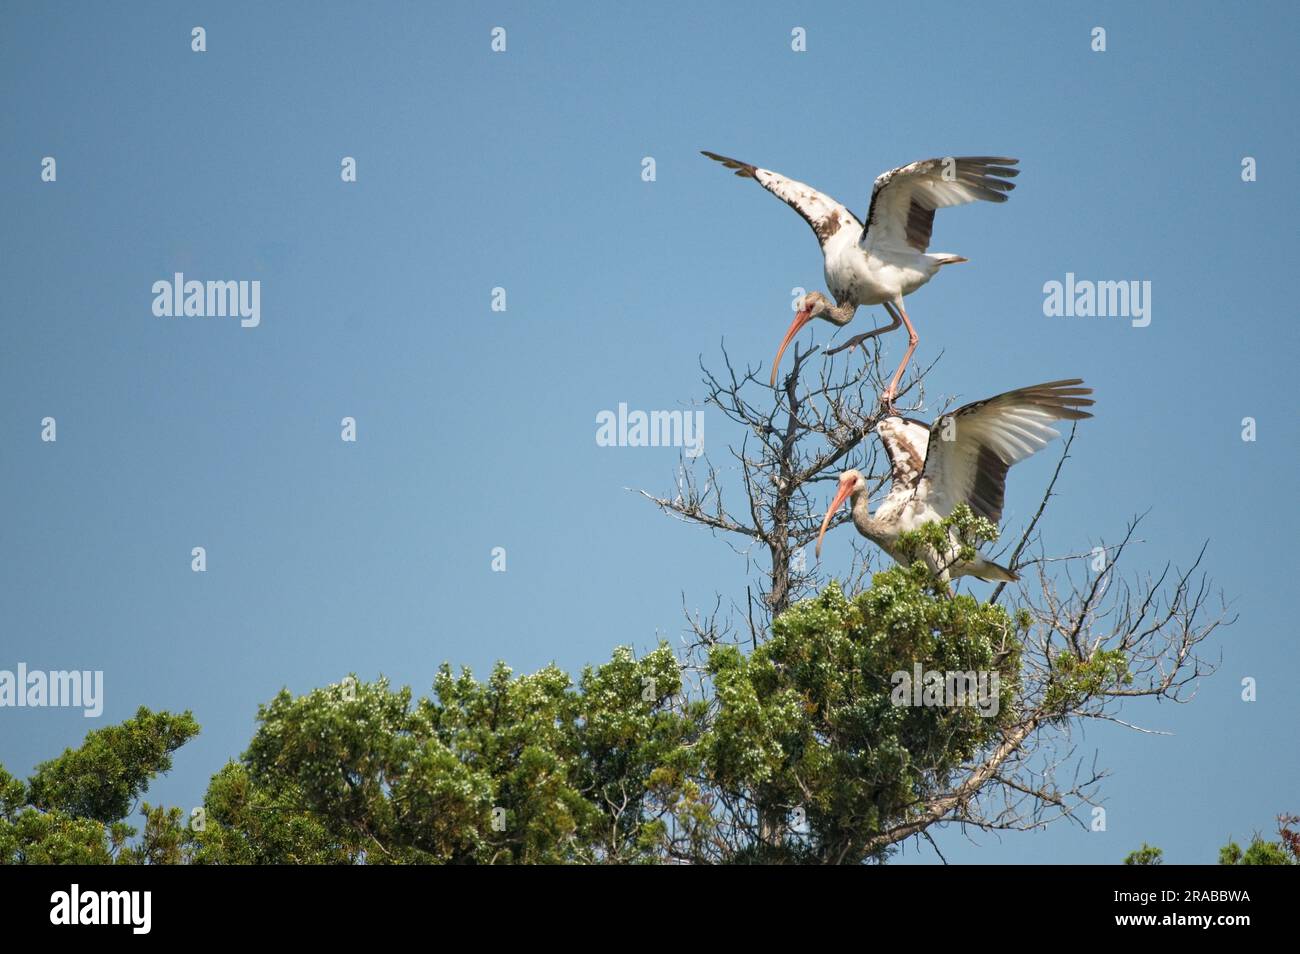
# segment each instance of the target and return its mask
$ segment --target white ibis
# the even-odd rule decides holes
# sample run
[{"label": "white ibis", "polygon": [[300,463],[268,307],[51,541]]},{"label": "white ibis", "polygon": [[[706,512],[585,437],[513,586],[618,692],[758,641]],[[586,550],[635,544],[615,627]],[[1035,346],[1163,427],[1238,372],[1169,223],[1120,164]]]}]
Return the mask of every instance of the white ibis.
[{"label": "white ibis", "polygon": [[962,255],[928,252],[935,209],[982,200],[1003,203],[1014,186],[1017,159],[998,157],[947,157],[919,161],[885,172],[876,178],[864,226],[844,205],[803,183],[735,159],[704,151],[703,155],[737,171],[736,176],[752,178],[799,213],[812,228],[823,250],[825,282],[836,303],[815,291],[796,301],[797,314],[777,352],[770,381],[773,387],[783,350],[811,318],[821,318],[841,327],[849,323],[858,307],[883,304],[893,323],[855,337],[831,352],[852,348],[864,340],[905,325],[909,336],[909,348],[880,401],[893,414],[899,383],[919,340],[902,300],[929,281],[943,265],[968,261]]},{"label": "white ibis", "polygon": [[[858,531],[899,561],[894,546],[900,534],[949,516],[959,504],[966,503],[975,514],[998,524],[1002,514],[1006,476],[1010,466],[1032,455],[1058,435],[1049,422],[1092,417],[1083,408],[1094,404],[1080,379],[1068,379],[1018,389],[964,406],[930,425],[891,415],[875,426],[891,462],[892,486],[874,514],[870,514],[866,480],[857,469],[842,473],[837,493],[823,521],[816,548],[818,557],[825,532],[835,512],[851,497],[851,518]],[[931,568],[943,578],[971,575],[984,580],[1015,581],[1016,573],[977,554],[973,562],[956,562],[956,540],[951,553],[927,555]]]}]

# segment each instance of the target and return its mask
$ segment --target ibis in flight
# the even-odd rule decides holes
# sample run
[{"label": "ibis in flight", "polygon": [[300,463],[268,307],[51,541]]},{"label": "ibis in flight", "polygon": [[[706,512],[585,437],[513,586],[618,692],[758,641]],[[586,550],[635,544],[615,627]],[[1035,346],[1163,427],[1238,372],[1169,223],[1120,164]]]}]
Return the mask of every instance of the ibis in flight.
[{"label": "ibis in flight", "polygon": [[880,401],[892,415],[901,379],[919,340],[902,300],[929,281],[942,266],[967,261],[962,255],[928,252],[935,209],[978,201],[1004,202],[1014,186],[1017,159],[1001,157],[945,157],[919,161],[885,172],[876,178],[864,225],[841,203],[803,183],[741,161],[706,151],[702,154],[734,170],[737,176],[753,179],[800,214],[813,230],[823,251],[825,281],[835,303],[819,292],[808,293],[796,301],[796,316],[779,347],[772,369],[771,384],[774,388],[781,355],[800,330],[813,318],[821,318],[841,327],[850,322],[858,306],[883,305],[893,321],[889,325],[856,336],[829,353],[856,346],[866,339],[905,325],[910,339],[905,355]]}]

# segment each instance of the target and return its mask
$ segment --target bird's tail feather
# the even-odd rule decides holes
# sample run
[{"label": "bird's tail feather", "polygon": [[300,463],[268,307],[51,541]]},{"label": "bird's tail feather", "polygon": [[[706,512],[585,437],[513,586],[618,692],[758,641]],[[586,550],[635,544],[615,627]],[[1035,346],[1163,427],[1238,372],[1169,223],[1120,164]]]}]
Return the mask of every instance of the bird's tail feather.
[{"label": "bird's tail feather", "polygon": [[1015,572],[989,560],[983,560],[976,573],[979,578],[986,581],[1015,582],[1019,580],[1019,576]]}]

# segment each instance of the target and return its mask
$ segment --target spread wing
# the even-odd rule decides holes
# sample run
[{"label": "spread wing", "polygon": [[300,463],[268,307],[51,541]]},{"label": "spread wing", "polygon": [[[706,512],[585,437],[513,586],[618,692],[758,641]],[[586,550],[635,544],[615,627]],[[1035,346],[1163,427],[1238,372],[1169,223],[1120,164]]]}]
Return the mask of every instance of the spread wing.
[{"label": "spread wing", "polygon": [[889,249],[925,252],[929,246],[935,209],[978,201],[1004,202],[1015,184],[1007,180],[1018,176],[1017,159],[1001,157],[944,157],[919,161],[882,173],[875,181],[867,217],[867,223],[859,244],[866,251]]},{"label": "spread wing", "polygon": [[967,503],[975,513],[997,523],[1002,515],[1006,477],[1009,467],[1038,451],[1059,434],[1049,424],[1058,420],[1079,420],[1093,416],[1082,408],[1095,404],[1087,396],[1093,392],[1078,379],[1069,379],[1022,388],[964,406],[936,421],[931,428],[923,475],[926,480],[918,490],[941,514],[949,514],[959,503]]},{"label": "spread wing", "polygon": [[860,235],[862,225],[847,208],[830,197],[807,185],[772,171],[707,151],[702,151],[703,155],[735,171],[736,176],[753,179],[796,211],[812,228],[823,248],[828,240],[844,228],[854,229],[849,235]]},{"label": "spread wing", "polygon": [[930,434],[930,428],[922,422],[898,417],[888,417],[877,423],[876,430],[890,460],[893,490],[910,490],[914,488],[923,473]]}]

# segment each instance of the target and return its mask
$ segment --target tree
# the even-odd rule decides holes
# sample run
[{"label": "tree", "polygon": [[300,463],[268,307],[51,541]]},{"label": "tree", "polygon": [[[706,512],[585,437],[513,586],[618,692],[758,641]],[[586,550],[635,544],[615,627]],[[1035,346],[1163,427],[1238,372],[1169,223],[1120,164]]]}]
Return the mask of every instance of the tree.
[{"label": "tree", "polygon": [[134,848],[126,844],[137,831],[124,821],[152,778],[171,769],[171,754],[200,729],[188,711],[178,716],[139,708],[135,717],[121,724],[89,732],[83,745],[38,766],[26,785],[0,767],[0,863],[74,864],[180,860],[175,838],[180,812],[166,813],[143,806],[148,820],[142,843]]},{"label": "tree", "polygon": [[[836,575],[863,625],[830,608],[846,597],[803,552],[818,534],[822,507],[841,470],[852,467],[868,475],[873,494],[890,476],[871,435],[881,414],[875,396],[883,385],[878,344],[865,358],[811,364],[816,348],[797,355],[779,390],[769,389],[752,366],[738,372],[723,349],[724,374],[703,367],[706,405],[719,411],[736,429],[726,469],[706,455],[681,461],[673,496],[641,492],[668,515],[724,537],[743,559],[752,582],[742,602],[716,596],[711,615],[689,617],[685,656],[701,692],[738,693],[731,681],[736,671],[751,674],[757,696],[755,718],[765,711],[764,691],[776,700],[801,691],[815,707],[823,687],[790,683],[798,669],[775,663],[772,654],[789,652],[790,635],[799,632],[806,652],[847,632],[856,649],[884,636],[898,641],[888,652],[840,656],[841,663],[861,666],[843,707],[872,706],[884,666],[937,670],[981,659],[943,654],[957,634],[937,625],[949,603],[967,608],[958,625],[1000,634],[1004,654],[989,664],[1012,694],[986,735],[959,739],[942,720],[900,742],[899,789],[869,810],[845,811],[855,830],[850,834],[833,825],[806,840],[819,860],[881,859],[894,847],[943,823],[984,830],[1029,829],[1069,818],[1086,827],[1079,810],[1095,803],[1103,772],[1074,759],[1070,730],[1089,720],[1122,721],[1120,707],[1143,697],[1182,702],[1190,700],[1200,677],[1214,671],[1198,650],[1220,625],[1231,622],[1223,605],[1212,613],[1209,582],[1197,572],[1204,549],[1184,572],[1167,566],[1153,577],[1122,578],[1118,566],[1129,557],[1140,518],[1130,521],[1115,544],[1049,557],[1039,529],[1076,436],[1072,429],[1035,514],[1005,560],[1026,577],[1016,588],[999,583],[983,602],[934,588],[898,569],[872,572],[888,560],[856,539],[853,560]],[[769,749],[769,765],[747,778],[726,776],[734,828],[749,832],[769,854],[786,846],[785,819],[798,794],[822,817],[824,795],[807,786],[806,759],[842,759],[846,768],[876,749],[871,733],[853,739],[833,719]],[[925,620],[936,643],[890,629],[890,619]],[[900,397],[923,396],[927,368],[905,382]],[[1070,782],[1058,782],[1058,769],[1074,760]],[[820,591],[813,610],[794,605]],[[892,713],[873,709],[879,730]],[[1006,603],[1003,621],[989,616]],[[851,519],[841,512],[832,527]],[[761,720],[750,727],[770,731]]]},{"label": "tree", "polygon": [[673,706],[681,678],[671,651],[665,645],[637,660],[629,648],[617,649],[608,664],[584,670],[576,687],[568,675],[552,665],[533,675],[517,676],[500,663],[484,683],[444,665],[434,681],[435,698],[414,700],[409,689],[393,691],[385,680],[364,684],[353,679],[295,698],[284,692],[258,712],[259,728],[240,763],[231,763],[214,778],[206,799],[207,828],[190,836],[194,860],[201,862],[538,863],[655,861],[661,858],[665,815],[691,815],[693,794],[684,780],[693,763],[704,710],[700,705]]},{"label": "tree", "polygon": [[[1300,816],[1282,814],[1277,817],[1279,840],[1275,842],[1266,841],[1257,831],[1252,837],[1250,845],[1244,850],[1231,838],[1219,851],[1219,865],[1300,865],[1300,833],[1292,827],[1300,823]],[[1124,865],[1157,865],[1162,863],[1162,850],[1144,843],[1140,849],[1131,853],[1125,858]]]},{"label": "tree", "polygon": [[1124,860],[1124,865],[1159,865],[1163,863],[1163,852],[1160,848],[1151,846],[1144,842],[1140,849],[1130,853]]},{"label": "tree", "polygon": [[[707,458],[683,464],[675,497],[651,497],[667,513],[733,540],[751,575],[744,601],[690,620],[682,652],[662,643],[642,656],[625,646],[574,679],[554,665],[524,676],[499,663],[484,681],[442,665],[428,697],[353,677],[296,697],[285,691],[258,710],[258,727],[246,751],[213,775],[202,806],[187,817],[178,809],[145,804],[142,834],[124,822],[151,778],[171,767],[171,753],[199,729],[191,717],[140,710],[134,720],[89,734],[83,746],[41,766],[26,784],[0,771],[0,860],[144,863],[859,863],[884,861],[903,844],[947,823],[982,830],[1027,829],[1079,816],[1105,774],[1078,761],[1072,779],[1058,782],[1072,730],[1089,720],[1121,721],[1119,711],[1142,697],[1186,702],[1209,667],[1197,653],[1226,615],[1207,615],[1209,587],[1196,568],[1135,580],[1121,579],[1117,566],[1135,544],[1133,520],[1091,573],[1097,551],[1048,557],[1038,529],[1074,440],[1071,432],[1039,507],[1004,561],[1024,572],[1023,582],[976,597],[937,578],[920,559],[889,567],[863,545],[838,580],[800,557],[818,531],[822,493],[846,464],[886,479],[872,441],[879,376],[876,359],[854,371],[823,364],[805,388],[811,352],[798,354],[777,398],[748,371],[705,376],[710,399],[742,432],[727,479]],[[952,530],[968,548],[990,541],[997,529],[962,509],[901,541],[898,550],[914,556]],[[1245,864],[1277,854],[1271,845],[1228,852]],[[1160,850],[1144,845],[1128,863],[1157,863]],[[919,391],[923,375],[906,383],[903,395]]]},{"label": "tree", "polygon": [[[746,656],[736,645],[720,644],[710,654],[709,675],[717,691],[718,715],[709,739],[708,780],[726,809],[732,856],[709,859],[842,863],[884,858],[898,828],[916,824],[927,800],[948,791],[954,774],[981,749],[996,742],[1015,725],[1014,689],[1020,668],[1016,624],[1003,609],[960,595],[952,599],[935,598],[942,587],[920,563],[879,573],[872,588],[850,601],[834,582],[818,597],[799,603],[776,619],[771,637]],[[999,676],[986,706],[897,704],[901,690],[892,673],[911,674],[918,658],[940,672],[993,672]],[[758,838],[746,822],[765,808],[781,825]]]},{"label": "tree", "polygon": [[1254,834],[1248,847],[1243,851],[1237,843],[1230,838],[1227,844],[1220,848],[1219,861],[1220,865],[1300,865],[1300,833],[1293,827],[1300,823],[1300,816],[1282,814],[1277,817],[1279,840],[1275,842],[1266,841],[1258,832]]}]

